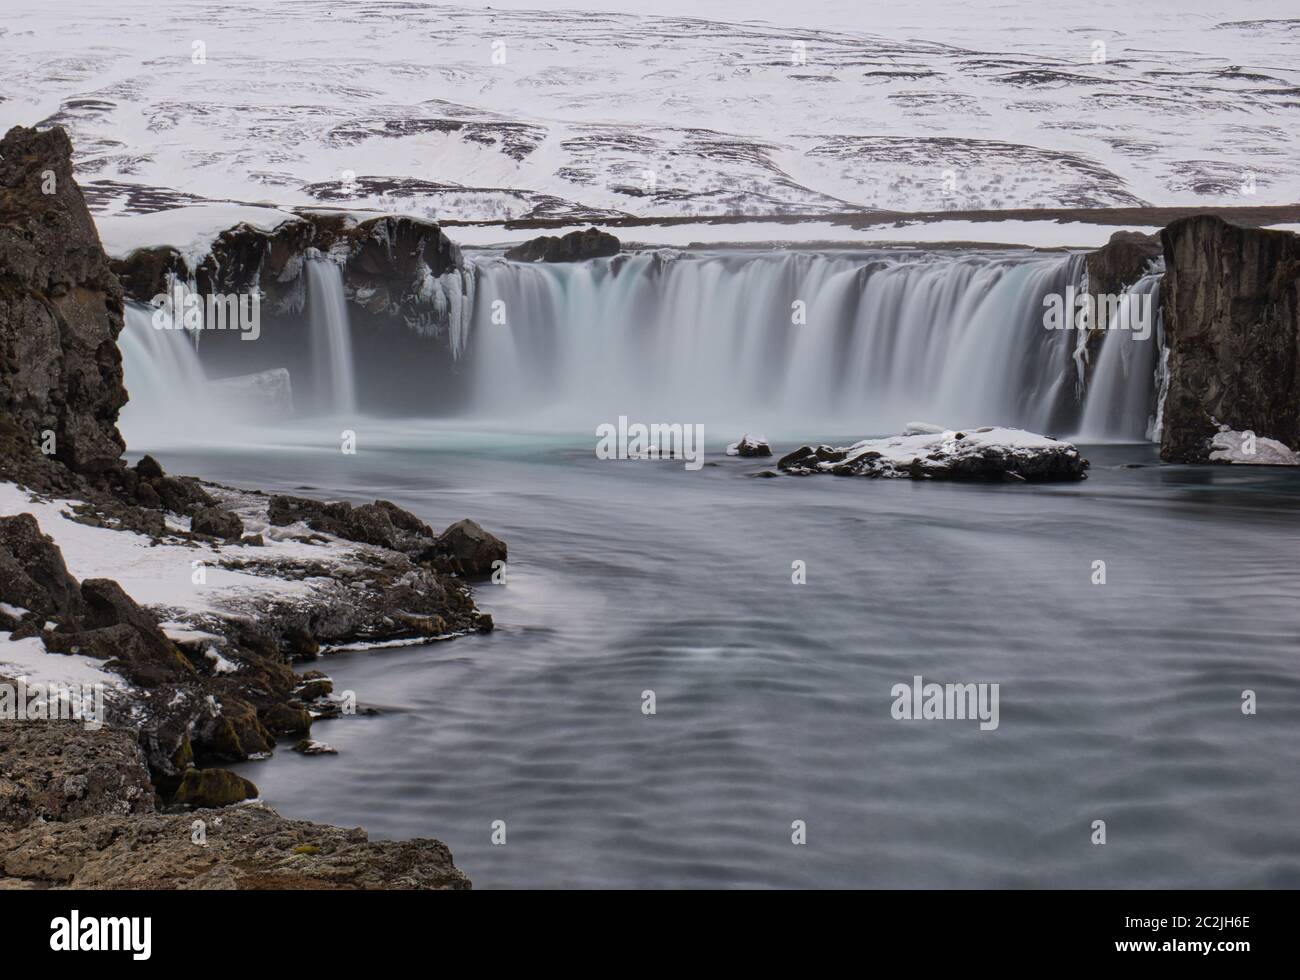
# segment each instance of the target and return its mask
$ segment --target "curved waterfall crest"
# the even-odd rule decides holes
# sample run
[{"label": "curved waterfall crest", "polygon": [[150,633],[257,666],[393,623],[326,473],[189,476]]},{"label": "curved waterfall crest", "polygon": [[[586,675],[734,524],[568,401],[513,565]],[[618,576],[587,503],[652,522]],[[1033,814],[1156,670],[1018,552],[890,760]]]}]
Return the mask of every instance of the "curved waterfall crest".
[{"label": "curved waterfall crest", "polygon": [[[1014,250],[850,250],[790,251],[661,249],[573,263],[518,263],[490,253],[468,259],[461,288],[445,290],[452,329],[448,357],[459,382],[449,411],[494,422],[579,432],[621,416],[745,431],[756,426],[776,435],[805,439],[818,433],[863,436],[895,432],[916,418],[951,426],[1001,425],[1090,441],[1140,441],[1158,434],[1158,331],[1141,339],[1126,330],[1050,329],[1044,310],[1054,299],[1086,292],[1084,254]],[[356,366],[342,270],[328,258],[311,253],[305,258],[306,302],[301,314],[309,345],[298,413],[345,416],[358,410]],[[147,332],[138,324],[143,308],[132,313],[122,341],[136,419],[149,399],[205,389],[197,340],[184,331]],[[1134,302],[1158,303],[1160,272],[1155,269],[1119,298],[1119,321]]]},{"label": "curved waterfall crest", "polygon": [[[776,252],[658,250],[632,253],[583,263],[521,264],[494,257],[476,260],[478,298],[468,356],[473,374],[473,413],[500,418],[523,417],[574,426],[622,414],[806,431],[819,425],[866,434],[896,431],[910,419],[927,418],[949,425],[1005,424],[1068,436],[1077,430],[1083,416],[1085,378],[1078,357],[1086,340],[1078,331],[1045,329],[1044,297],[1064,294],[1083,277],[1083,255],[1075,253],[867,251]],[[1097,365],[1092,383],[1115,368],[1134,368],[1140,354]],[[1134,434],[1128,421],[1108,429],[1107,439]],[[1150,413],[1142,408],[1139,439]]]}]

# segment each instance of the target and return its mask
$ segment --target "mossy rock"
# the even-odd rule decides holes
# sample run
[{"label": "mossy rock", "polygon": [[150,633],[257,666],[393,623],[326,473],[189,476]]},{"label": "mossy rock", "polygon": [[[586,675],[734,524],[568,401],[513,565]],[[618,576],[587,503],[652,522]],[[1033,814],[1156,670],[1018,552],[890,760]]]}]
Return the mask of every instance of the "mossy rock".
[{"label": "mossy rock", "polygon": [[304,701],[313,701],[321,697],[327,696],[333,692],[333,683],[327,679],[307,680],[295,691],[295,696]]},{"label": "mossy rock", "polygon": [[269,731],[276,734],[305,734],[309,732],[312,720],[309,712],[305,709],[292,707],[285,704],[276,704],[262,712],[261,720]]},{"label": "mossy rock", "polygon": [[228,770],[216,769],[191,769],[186,771],[175,796],[175,802],[199,808],[220,808],[255,798],[260,794],[257,787],[250,781]]}]

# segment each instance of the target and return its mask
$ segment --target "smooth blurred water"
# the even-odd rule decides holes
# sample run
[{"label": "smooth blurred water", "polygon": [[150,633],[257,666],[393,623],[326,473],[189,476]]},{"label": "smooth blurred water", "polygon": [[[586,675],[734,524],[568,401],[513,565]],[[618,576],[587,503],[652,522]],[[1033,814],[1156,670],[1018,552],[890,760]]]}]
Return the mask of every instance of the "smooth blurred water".
[{"label": "smooth blurred water", "polygon": [[[240,767],[284,815],[365,827],[375,836],[437,836],[479,887],[918,886],[1243,887],[1300,885],[1300,580],[1296,577],[1300,474],[1267,469],[1160,467],[1150,447],[1094,447],[1092,478],[1074,486],[980,486],[825,478],[748,479],[768,463],[722,458],[694,473],[671,461],[597,461],[591,441],[379,423],[359,427],[359,455],[339,454],[336,427],[305,428],[225,450],[161,452],[167,470],[273,490],[399,502],[438,528],[467,515],[509,541],[509,583],[475,590],[498,630],[423,647],[337,655],[316,664],[383,714],[318,723],[312,734],[338,747],[340,756],[303,758],[282,744],[273,759]],[[890,718],[891,687],[921,673],[929,682],[999,682],[1001,727],[986,733],[973,722],[904,722]],[[1258,715],[1241,714],[1242,690],[1258,692]],[[1108,844],[1090,844],[1092,821],[1106,820]],[[790,843],[793,820],[807,821],[807,845]],[[792,561],[807,561],[807,585],[791,584]],[[1107,562],[1107,585],[1090,584],[1095,559]],[[489,843],[495,820],[507,824],[506,846]],[[641,714],[644,690],[656,692],[657,715]]]}]

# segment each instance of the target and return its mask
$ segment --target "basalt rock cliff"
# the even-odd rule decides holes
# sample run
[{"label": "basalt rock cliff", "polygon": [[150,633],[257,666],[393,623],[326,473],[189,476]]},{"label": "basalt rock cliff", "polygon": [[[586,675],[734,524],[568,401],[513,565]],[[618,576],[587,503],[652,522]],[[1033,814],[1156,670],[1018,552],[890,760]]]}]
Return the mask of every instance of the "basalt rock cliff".
[{"label": "basalt rock cliff", "polygon": [[168,246],[142,248],[112,262],[130,300],[148,304],[178,280],[202,295],[258,295],[260,299],[260,338],[257,344],[242,343],[237,331],[210,331],[204,336],[203,362],[213,377],[287,368],[298,396],[297,378],[310,375],[311,337],[308,333],[311,299],[307,262],[324,258],[339,266],[351,330],[354,367],[361,401],[369,410],[399,413],[420,411],[444,396],[453,405],[460,380],[457,365],[469,332],[475,281],[458,248],[434,223],[406,216],[380,216],[359,221],[351,215],[301,211],[269,230],[242,223],[220,233],[194,268],[179,250]]},{"label": "basalt rock cliff", "polygon": [[1166,267],[1161,298],[1168,351],[1168,388],[1163,407],[1161,458],[1171,462],[1202,462],[1208,460],[1211,439],[1221,426],[1277,440],[1293,450],[1300,448],[1300,236],[1289,232],[1236,226],[1213,216],[1198,216],[1172,222],[1161,234]]},{"label": "basalt rock cliff", "polygon": [[77,472],[94,473],[115,467],[125,446],[116,428],[117,413],[126,400],[116,339],[123,326],[121,286],[109,266],[81,192],[72,176],[70,140],[62,129],[42,131],[15,126],[0,141],[0,415],[11,425],[10,436],[40,447]]}]

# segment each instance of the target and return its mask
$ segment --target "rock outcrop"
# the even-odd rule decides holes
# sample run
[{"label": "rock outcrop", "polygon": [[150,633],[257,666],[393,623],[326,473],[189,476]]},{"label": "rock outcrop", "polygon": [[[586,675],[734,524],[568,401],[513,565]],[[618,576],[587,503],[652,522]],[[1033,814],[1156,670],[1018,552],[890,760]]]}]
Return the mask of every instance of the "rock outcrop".
[{"label": "rock outcrop", "polygon": [[116,339],[123,326],[122,290],[108,263],[81,192],[72,175],[70,140],[62,129],[40,131],[15,126],[0,141],[0,413],[15,425],[17,438],[54,456],[75,471],[91,473],[116,466],[124,445],[116,427],[117,413],[126,400]]},{"label": "rock outcrop", "polygon": [[156,795],[132,731],[123,728],[88,731],[76,723],[0,721],[0,890],[46,888],[111,889],[469,889],[470,881],[455,866],[449,848],[435,839],[371,842],[364,831],[286,819],[265,805],[239,802],[257,794],[249,780],[224,770],[189,770],[176,798],[189,812],[155,813]]},{"label": "rock outcrop", "polygon": [[439,535],[413,514],[385,500],[357,506],[344,502],[327,502],[280,494],[271,498],[268,508],[269,523],[280,527],[302,522],[309,528],[353,541],[380,546],[404,554],[417,563],[427,564],[441,572],[467,577],[480,577],[492,574],[494,562],[507,560],[506,543],[468,518],[456,522]]},{"label": "rock outcrop", "polygon": [[154,812],[155,794],[134,733],[124,729],[105,728],[93,733],[82,728],[80,722],[0,720],[0,828],[21,828],[35,821],[59,821],[99,815],[122,815]]},{"label": "rock outcrop", "polygon": [[507,547],[505,542],[485,530],[474,521],[463,519],[448,527],[433,544],[432,555],[435,559],[444,559],[450,566],[450,570],[467,577],[483,577],[493,574],[495,562],[507,562]]},{"label": "rock outcrop", "polygon": [[[1089,292],[1093,294],[1120,294],[1137,282],[1150,268],[1154,260],[1159,259],[1163,252],[1158,235],[1127,231],[1116,231],[1105,245],[1089,253],[1086,258]],[[1106,326],[1104,322],[1093,325],[1095,330],[1104,330]]]},{"label": "rock outcrop", "polygon": [[1300,236],[1289,232],[1234,226],[1214,216],[1199,216],[1172,222],[1161,234],[1166,268],[1161,297],[1165,335],[1169,352],[1167,390],[1163,405],[1161,458],[1170,462],[1207,462],[1221,427],[1275,440],[1292,450],[1300,449]]},{"label": "rock outcrop", "polygon": [[350,502],[329,502],[279,494],[269,499],[268,518],[272,525],[285,526],[301,521],[310,528],[350,540],[379,546],[402,552],[411,557],[418,557],[431,547],[435,539],[432,529],[418,518],[388,501],[380,500],[354,507]]},{"label": "rock outcrop", "polygon": [[772,455],[772,451],[766,439],[760,436],[752,437],[745,433],[738,442],[728,445],[725,455],[745,458],[768,457]]},{"label": "rock outcrop", "polygon": [[781,471],[795,475],[823,474],[885,478],[929,479],[981,482],[1043,482],[1084,480],[1089,463],[1073,445],[1017,429],[985,427],[959,431],[916,423],[901,436],[864,440],[848,447],[804,446],[782,457],[776,464]]},{"label": "rock outcrop", "polygon": [[455,866],[449,848],[437,840],[422,838],[398,841],[371,841],[362,829],[347,829],[284,818],[265,805],[247,804],[219,809],[200,809],[187,814],[88,817],[57,823],[37,823],[18,830],[0,831],[0,887],[24,888],[192,890],[469,889],[470,881]]},{"label": "rock outcrop", "polygon": [[577,230],[560,237],[552,236],[540,236],[507,250],[505,259],[522,262],[572,262],[617,255],[622,247],[618,238],[595,227]]},{"label": "rock outcrop", "polygon": [[407,216],[382,216],[359,221],[338,213],[299,212],[270,231],[243,222],[217,235],[208,254],[193,269],[179,249],[168,246],[144,247],[111,262],[129,298],[143,303],[166,291],[172,278],[194,283],[200,294],[260,292],[264,315],[297,315],[308,299],[304,264],[311,256],[328,257],[340,265],[348,295],[358,311],[371,314],[377,322],[394,321],[426,336],[443,335],[464,312],[471,280],[458,248],[435,223]]}]

